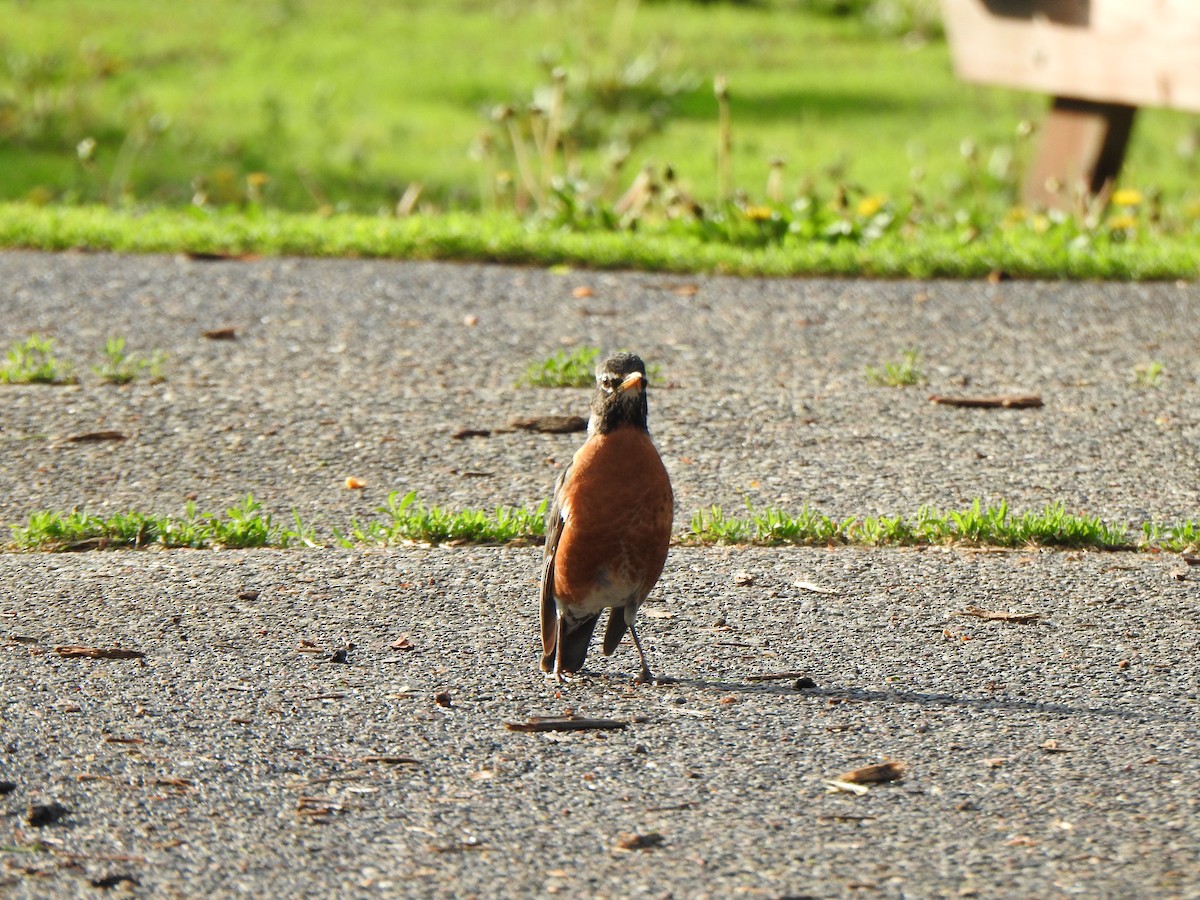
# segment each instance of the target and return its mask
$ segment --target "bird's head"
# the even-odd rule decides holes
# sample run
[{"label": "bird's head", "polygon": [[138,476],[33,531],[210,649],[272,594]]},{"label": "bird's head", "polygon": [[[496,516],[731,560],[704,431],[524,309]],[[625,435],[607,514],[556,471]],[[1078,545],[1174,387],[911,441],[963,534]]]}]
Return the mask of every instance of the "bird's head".
[{"label": "bird's head", "polygon": [[597,390],[592,402],[589,432],[603,434],[625,425],[647,430],[648,403],[646,394],[647,382],[644,361],[635,354],[619,353],[604,360],[596,370]]}]

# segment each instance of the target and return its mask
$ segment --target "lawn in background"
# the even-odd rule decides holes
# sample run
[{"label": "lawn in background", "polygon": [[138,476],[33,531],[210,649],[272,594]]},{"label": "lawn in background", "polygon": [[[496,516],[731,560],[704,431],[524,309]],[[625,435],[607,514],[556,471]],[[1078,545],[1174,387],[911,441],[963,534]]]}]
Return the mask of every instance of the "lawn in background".
[{"label": "lawn in background", "polygon": [[[480,135],[507,151],[506,129],[490,118],[497,105],[550,104],[554,66],[567,74],[568,136],[579,172],[600,178],[614,153],[628,147],[622,186],[646,163],[672,166],[688,191],[709,201],[716,193],[717,108],[712,79],[722,73],[730,84],[734,185],[754,196],[764,193],[772,158],[785,159],[784,184],[793,188],[805,179],[854,181],[873,194],[902,195],[916,180],[936,196],[963,187],[962,142],[972,141],[993,173],[1009,169],[1019,122],[1039,120],[1047,102],[1040,96],[963,85],[953,78],[944,39],[884,31],[864,15],[838,17],[813,13],[804,3],[536,2],[289,0],[251,4],[222,0],[198,4],[0,0],[0,200],[189,202],[201,191],[215,204],[245,200],[252,173],[269,176],[256,190],[266,203],[293,211],[314,211],[325,206],[368,212],[394,205],[411,183],[421,183],[423,200],[441,207],[476,208],[481,199]],[[1175,193],[1189,189],[1197,174],[1196,117],[1147,110],[1138,122],[1125,180]]]},{"label": "lawn in background", "polygon": [[[660,255],[682,269],[971,274],[992,270],[1118,277],[1192,277],[1200,199],[1197,117],[1155,110],[1141,112],[1123,179],[1125,204],[1079,209],[1067,222],[1016,208],[1016,186],[1033,151],[1046,97],[957,83],[936,21],[880,23],[879,9],[929,8],[930,0],[729,3],[548,0],[529,2],[310,0],[184,4],[0,0],[0,202],[16,201],[3,210],[0,240],[11,245],[164,249],[166,233],[179,235],[175,248],[217,249],[439,256],[657,267]],[[97,230],[66,214],[38,214],[36,207],[84,207],[83,220],[104,219],[104,210],[204,209],[206,222],[177,215],[176,225],[148,235],[118,216]],[[537,228],[584,236],[556,255]],[[728,82],[728,124],[722,128],[714,79]],[[369,218],[400,215],[428,224],[371,227]],[[660,236],[669,245],[640,253],[634,231]],[[314,221],[263,220],[280,213],[313,214]],[[332,219],[323,236],[319,219],[342,213],[369,217]],[[449,211],[468,217],[450,222],[430,220]]]}]

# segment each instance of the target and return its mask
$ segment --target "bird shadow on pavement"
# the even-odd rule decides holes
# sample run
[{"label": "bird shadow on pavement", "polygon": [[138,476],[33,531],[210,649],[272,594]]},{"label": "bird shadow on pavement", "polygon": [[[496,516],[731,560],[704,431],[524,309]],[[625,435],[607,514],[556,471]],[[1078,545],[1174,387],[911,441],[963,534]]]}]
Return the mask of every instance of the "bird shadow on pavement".
[{"label": "bird shadow on pavement", "polygon": [[[927,707],[967,707],[980,710],[1001,710],[1072,716],[1096,716],[1180,724],[1194,722],[1194,711],[1181,704],[1178,716],[1167,715],[1113,706],[1087,706],[1000,697],[973,697],[948,693],[878,690],[855,688],[816,687],[796,689],[790,679],[762,683],[668,677],[663,684],[639,685],[638,690],[652,690],[662,688],[688,688],[723,694],[746,694],[814,699],[829,703],[862,704],[909,704]],[[633,676],[607,674],[601,678],[610,683],[628,683],[632,689]]]}]

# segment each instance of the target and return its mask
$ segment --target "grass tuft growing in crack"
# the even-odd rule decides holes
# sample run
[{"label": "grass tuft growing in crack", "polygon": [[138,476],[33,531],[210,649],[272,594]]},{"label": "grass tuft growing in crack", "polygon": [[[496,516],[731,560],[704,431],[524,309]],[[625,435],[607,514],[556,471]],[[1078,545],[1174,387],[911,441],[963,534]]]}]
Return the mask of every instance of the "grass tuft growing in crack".
[{"label": "grass tuft growing in crack", "polygon": [[874,385],[893,387],[902,387],[919,385],[925,381],[925,376],[920,367],[920,352],[914,349],[902,351],[900,362],[886,362],[880,367],[866,366],[865,373],[868,382]]},{"label": "grass tuft growing in crack", "polygon": [[1173,525],[1164,525],[1152,522],[1143,524],[1143,546],[1153,547],[1170,552],[1200,552],[1200,524],[1194,520],[1189,520]]},{"label": "grass tuft growing in crack", "polygon": [[56,360],[53,351],[53,339],[32,333],[26,340],[13,342],[7,350],[4,362],[0,364],[0,383],[13,384],[60,384],[73,383],[75,379],[70,372],[70,368]]},{"label": "grass tuft growing in crack", "polygon": [[546,359],[530,363],[518,382],[518,386],[549,387],[590,387],[596,382],[595,368],[600,351],[598,347],[582,346],[568,352],[560,350]]},{"label": "grass tuft growing in crack", "polygon": [[691,519],[689,532],[685,534],[684,541],[701,543],[781,545],[785,544],[822,545],[847,542],[852,520],[836,521],[805,506],[796,516],[774,507],[757,511],[749,507],[747,519],[726,515],[720,506],[713,506],[706,510],[700,510]]},{"label": "grass tuft growing in crack", "polygon": [[1027,512],[1018,518],[1011,519],[1008,524],[1016,545],[1028,543],[1044,546],[1079,547],[1092,547],[1102,549],[1122,549],[1131,546],[1125,526],[1107,524],[1098,517],[1079,516],[1066,511],[1062,502],[1055,504],[1049,504],[1039,513]]},{"label": "grass tuft growing in crack", "polygon": [[138,512],[118,513],[104,517],[77,510],[71,512],[39,511],[32,514],[24,525],[12,525],[13,547],[19,550],[50,552],[77,551],[99,549],[139,549],[153,546],[175,548],[243,548],[317,546],[311,529],[303,524],[298,514],[293,511],[293,526],[281,528],[250,494],[240,504],[229,509],[224,516],[198,513],[194,503],[188,503],[183,517],[149,515]]},{"label": "grass tuft growing in crack", "polygon": [[[777,508],[757,509],[748,506],[745,515],[726,514],[719,505],[698,511],[677,541],[686,545],[736,544],[740,545],[873,546],[961,545],[1021,548],[1046,547],[1117,551],[1146,550],[1187,553],[1200,551],[1200,522],[1190,520],[1170,525],[1151,522],[1141,526],[1141,540],[1132,540],[1126,527],[1067,512],[1063,503],[1047,504],[1042,510],[1013,515],[1004,501],[993,505],[976,500],[968,509],[945,512],[924,505],[913,515],[832,518],[805,506],[796,515]],[[191,502],[179,518],[127,512],[104,517],[81,512],[35,511],[24,525],[10,525],[13,538],[7,549],[48,552],[161,547],[188,548],[285,548],[322,546],[294,511],[291,526],[279,526],[250,495],[223,515],[200,513]],[[419,503],[415,490],[402,495],[396,490],[378,510],[382,516],[366,523],[355,519],[344,532],[332,528],[336,541],[345,548],[407,544],[480,544],[535,543],[544,535],[545,501],[534,509],[498,506],[495,510],[453,510]]]},{"label": "grass tuft growing in crack", "polygon": [[[719,506],[695,514],[684,540],[691,543],[742,543],[768,545],[789,544],[818,545],[849,544],[884,546],[957,543],[1010,547],[1043,546],[1107,549],[1129,549],[1131,545],[1124,526],[1107,524],[1098,517],[1079,516],[1067,512],[1063,504],[1049,504],[1041,511],[1012,516],[1005,501],[994,506],[975,501],[968,509],[943,513],[931,507],[921,507],[913,518],[881,516],[836,520],[805,507],[796,516],[775,508],[760,510],[749,509],[745,519],[727,515]],[[1170,537],[1177,546],[1186,535],[1176,527],[1170,534],[1161,528],[1153,537]]]},{"label": "grass tuft growing in crack", "polygon": [[146,374],[152,382],[164,381],[163,370],[166,360],[165,353],[156,350],[150,357],[137,357],[125,352],[126,342],[124,337],[114,336],[107,339],[104,351],[105,361],[91,368],[106,384],[127,384],[133,381],[141,374]]},{"label": "grass tuft growing in crack", "polygon": [[1165,368],[1161,362],[1152,361],[1134,366],[1132,385],[1139,388],[1156,388],[1161,386],[1161,379],[1165,373]]},{"label": "grass tuft growing in crack", "polygon": [[534,511],[516,507],[497,507],[493,513],[482,510],[452,511],[435,506],[427,507],[418,502],[415,490],[402,495],[398,490],[389,494],[386,505],[377,508],[384,518],[365,523],[354,520],[345,534],[335,529],[335,537],[343,546],[370,545],[386,546],[409,542],[436,544],[447,543],[503,543],[532,540],[544,534],[544,522],[547,504],[544,500]]}]

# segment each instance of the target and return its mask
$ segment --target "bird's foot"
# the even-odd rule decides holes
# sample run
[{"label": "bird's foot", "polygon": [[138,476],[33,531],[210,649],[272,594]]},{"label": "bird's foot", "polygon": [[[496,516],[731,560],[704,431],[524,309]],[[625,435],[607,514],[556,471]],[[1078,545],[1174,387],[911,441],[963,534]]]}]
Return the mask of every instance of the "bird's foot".
[{"label": "bird's foot", "polygon": [[678,679],[666,676],[654,676],[648,668],[644,668],[638,676],[634,680],[634,684],[645,684],[664,685],[678,683]]}]

